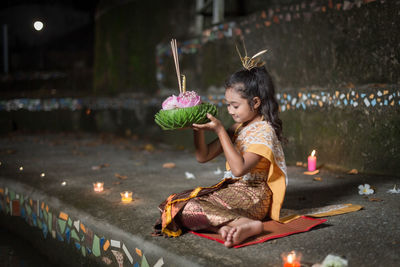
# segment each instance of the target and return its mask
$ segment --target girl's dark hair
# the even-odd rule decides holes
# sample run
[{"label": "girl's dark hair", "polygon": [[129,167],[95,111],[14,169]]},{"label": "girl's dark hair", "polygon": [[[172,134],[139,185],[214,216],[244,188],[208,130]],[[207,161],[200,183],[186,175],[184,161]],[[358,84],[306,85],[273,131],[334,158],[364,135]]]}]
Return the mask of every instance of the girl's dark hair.
[{"label": "girl's dark hair", "polygon": [[279,106],[275,96],[275,88],[272,79],[264,66],[262,67],[255,67],[250,70],[244,69],[238,71],[231,75],[225,83],[225,88],[232,88],[239,92],[243,97],[247,99],[250,106],[253,107],[253,97],[259,97],[261,101],[259,111],[264,117],[264,119],[271,123],[279,140],[283,142],[282,126],[282,122],[279,116]]}]

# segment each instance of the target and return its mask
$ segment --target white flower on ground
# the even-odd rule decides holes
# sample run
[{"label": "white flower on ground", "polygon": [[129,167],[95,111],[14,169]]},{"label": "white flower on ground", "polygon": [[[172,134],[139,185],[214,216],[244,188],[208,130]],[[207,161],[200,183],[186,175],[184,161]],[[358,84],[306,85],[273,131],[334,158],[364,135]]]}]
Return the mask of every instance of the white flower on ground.
[{"label": "white flower on ground", "polygon": [[395,184],[394,187],[386,192],[394,194],[400,194],[400,188],[397,188]]},{"label": "white flower on ground", "polygon": [[341,258],[341,257],[329,254],[324,260],[321,265],[323,266],[321,267],[347,267],[348,265],[348,261],[345,259]]},{"label": "white flower on ground", "polygon": [[374,191],[370,186],[369,184],[365,184],[363,185],[359,185],[358,187],[360,196],[361,195],[366,195],[373,194],[374,192]]},{"label": "white flower on ground", "polygon": [[189,179],[195,179],[195,178],[194,174],[193,174],[189,172],[185,172],[186,178]]},{"label": "white flower on ground", "polygon": [[218,167],[216,171],[214,171],[214,174],[217,175],[221,174],[222,172],[220,168]]}]

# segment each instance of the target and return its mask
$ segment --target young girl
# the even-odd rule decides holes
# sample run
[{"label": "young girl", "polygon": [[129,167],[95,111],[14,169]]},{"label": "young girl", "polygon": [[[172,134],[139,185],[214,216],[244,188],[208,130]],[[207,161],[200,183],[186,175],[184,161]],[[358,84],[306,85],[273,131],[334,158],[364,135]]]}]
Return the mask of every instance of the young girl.
[{"label": "young girl", "polygon": [[[159,233],[171,236],[178,236],[182,233],[182,229],[210,231],[219,233],[225,241],[224,246],[229,247],[239,244],[248,238],[262,232],[262,220],[268,218],[278,221],[281,206],[283,201],[286,187],[286,166],[280,141],[282,140],[282,123],[278,116],[278,104],[275,98],[275,91],[273,83],[265,67],[254,67],[236,72],[227,80],[225,96],[228,111],[235,123],[227,132],[220,121],[211,115],[207,115],[211,122],[204,124],[193,124],[194,139],[197,160],[202,163],[210,161],[223,152],[227,161],[226,166],[227,170],[222,181],[212,187],[200,187],[177,194],[173,194],[158,207],[162,213],[161,220],[158,226]],[[209,144],[205,143],[204,130],[215,132],[218,138]]]}]

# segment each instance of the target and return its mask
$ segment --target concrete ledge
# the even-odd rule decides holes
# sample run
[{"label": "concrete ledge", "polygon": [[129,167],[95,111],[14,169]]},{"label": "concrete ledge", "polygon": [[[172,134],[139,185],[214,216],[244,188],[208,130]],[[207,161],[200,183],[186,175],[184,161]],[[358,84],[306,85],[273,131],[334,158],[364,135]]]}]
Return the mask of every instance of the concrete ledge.
[{"label": "concrete ledge", "polygon": [[139,236],[128,233],[109,223],[95,218],[90,215],[67,204],[36,189],[18,182],[0,178],[0,188],[4,190],[1,199],[1,208],[3,212],[0,217],[0,222],[9,229],[21,235],[32,243],[55,264],[63,266],[108,266],[110,262],[117,265],[115,254],[121,253],[123,266],[129,266],[135,263],[141,263],[141,267],[151,263],[161,263],[165,261],[174,266],[195,266],[192,262],[145,240]]}]

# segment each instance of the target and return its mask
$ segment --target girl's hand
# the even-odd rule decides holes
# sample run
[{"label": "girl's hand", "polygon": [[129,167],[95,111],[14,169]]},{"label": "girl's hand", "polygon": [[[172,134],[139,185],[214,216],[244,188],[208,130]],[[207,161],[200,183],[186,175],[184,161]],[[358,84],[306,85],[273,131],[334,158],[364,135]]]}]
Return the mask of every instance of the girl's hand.
[{"label": "girl's hand", "polygon": [[192,124],[193,129],[196,130],[207,130],[216,132],[216,133],[222,129],[224,129],[224,128],[220,120],[219,120],[213,116],[211,114],[207,113],[207,117],[210,121],[210,122],[203,124]]}]

